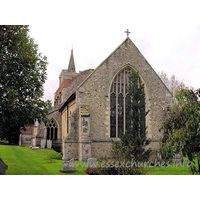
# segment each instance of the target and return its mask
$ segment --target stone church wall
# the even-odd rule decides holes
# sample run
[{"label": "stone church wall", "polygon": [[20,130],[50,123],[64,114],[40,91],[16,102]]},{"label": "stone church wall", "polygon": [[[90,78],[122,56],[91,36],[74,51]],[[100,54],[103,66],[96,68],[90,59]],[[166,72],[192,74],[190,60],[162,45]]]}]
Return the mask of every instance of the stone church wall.
[{"label": "stone church wall", "polygon": [[57,135],[58,139],[62,139],[62,135],[61,132],[62,134],[61,129],[61,114],[58,109],[57,109],[50,111],[49,115],[48,116],[49,120],[50,119],[54,118],[56,121],[58,125],[58,137]]},{"label": "stone church wall", "polygon": [[[51,119],[55,119],[58,125],[58,136],[57,141],[53,141],[52,145],[55,150],[61,151],[62,149],[62,142],[66,135],[67,126],[67,122],[66,121],[62,121],[62,118],[66,120],[68,120],[63,117],[62,116],[62,112],[61,114],[60,109],[65,102],[76,90],[78,86],[93,70],[89,70],[91,69],[78,73],[77,78],[73,81],[69,87],[64,87],[62,90],[62,94],[64,102],[61,104],[55,105],[49,113],[48,118]],[[46,128],[44,124],[40,124],[38,127],[37,140],[37,145],[41,144],[40,143],[41,138],[46,138]],[[73,125],[69,127],[70,130],[73,134],[74,130],[74,124]],[[74,121],[73,119],[74,115],[73,114],[70,118],[72,121],[71,125]],[[70,110],[72,114],[74,110],[76,106],[75,106]],[[74,143],[72,146],[71,144],[71,149],[75,148]],[[72,115],[69,112],[68,116]],[[76,134],[78,134],[78,129],[77,132]],[[75,140],[78,141],[78,139]]]},{"label": "stone church wall", "polygon": [[78,152],[79,146],[78,142],[64,142],[63,145],[63,160],[68,160],[72,159],[72,158],[76,160],[77,159],[78,161],[79,155],[78,157]]},{"label": "stone church wall", "polygon": [[[164,120],[166,115],[166,111],[167,107],[171,107],[171,101],[172,97],[169,91],[155,72],[151,67],[143,56],[129,38],[128,38],[103,62],[96,69],[84,82],[78,89],[77,96],[77,105],[89,105],[90,119],[90,133],[91,141],[97,141],[92,143],[93,155],[100,155],[99,151],[105,147],[103,141],[110,141],[110,87],[113,80],[116,74],[125,67],[128,66],[139,72],[140,75],[145,84],[145,93],[146,97],[147,109],[150,109],[150,112],[146,119],[147,124],[148,128],[148,136],[152,141],[151,147],[156,148],[159,140],[162,134],[158,131],[161,125]],[[95,143],[99,141],[102,142]],[[109,150],[107,152],[109,155]]]},{"label": "stone church wall", "polygon": [[105,142],[105,141],[100,142],[102,141],[94,142],[94,140],[91,144],[91,147],[92,157],[97,158],[105,157],[109,157],[113,156],[111,154],[112,147],[111,146],[111,142],[109,141]]},{"label": "stone church wall", "polygon": [[67,101],[67,100],[72,94],[76,92],[76,90],[80,83],[81,84],[93,70],[89,69],[90,70],[86,70],[82,72],[81,72],[78,74],[76,79],[71,83],[70,87],[64,87],[63,90],[63,96],[64,102]]},{"label": "stone church wall", "polygon": [[79,125],[78,121],[79,121],[78,117],[79,109],[77,109],[71,114],[70,119],[70,131],[65,138],[63,144],[63,160],[68,160],[72,158],[77,159],[79,158],[78,153],[79,148],[78,137]]},{"label": "stone church wall", "polygon": [[48,116],[48,117],[51,121],[52,118],[56,120],[54,121],[56,121],[58,126],[57,139],[56,141],[52,141],[52,145],[53,149],[54,149],[59,152],[63,151],[62,150],[62,128],[61,123],[62,125],[61,120],[61,113],[60,113],[58,108],[51,110]]}]

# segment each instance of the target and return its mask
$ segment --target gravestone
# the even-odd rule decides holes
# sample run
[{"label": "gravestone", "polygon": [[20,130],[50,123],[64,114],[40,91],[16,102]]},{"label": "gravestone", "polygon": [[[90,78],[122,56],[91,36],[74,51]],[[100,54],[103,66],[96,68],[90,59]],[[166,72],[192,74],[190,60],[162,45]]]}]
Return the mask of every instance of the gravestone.
[{"label": "gravestone", "polygon": [[46,139],[41,139],[41,149],[44,149],[46,145]]},{"label": "gravestone", "polygon": [[52,140],[47,140],[47,149],[51,149],[52,147]]},{"label": "gravestone", "polygon": [[23,145],[22,144],[22,134],[20,134],[19,139],[19,146]]},{"label": "gravestone", "polygon": [[97,158],[88,158],[87,163],[87,167],[94,168],[98,167],[97,166]]},{"label": "gravestone", "polygon": [[5,164],[1,158],[0,159],[0,175],[6,175],[6,170],[8,169],[8,165]]},{"label": "gravestone", "polygon": [[172,162],[177,163],[182,163],[183,161],[183,155],[181,151],[180,153],[176,155],[172,158]]},{"label": "gravestone", "polygon": [[62,163],[63,167],[63,172],[76,172],[74,161],[74,159],[69,160],[71,161],[65,161]]},{"label": "gravestone", "polygon": [[36,138],[34,138],[36,137],[32,138],[32,143],[31,141],[32,145],[32,146],[36,146]]}]

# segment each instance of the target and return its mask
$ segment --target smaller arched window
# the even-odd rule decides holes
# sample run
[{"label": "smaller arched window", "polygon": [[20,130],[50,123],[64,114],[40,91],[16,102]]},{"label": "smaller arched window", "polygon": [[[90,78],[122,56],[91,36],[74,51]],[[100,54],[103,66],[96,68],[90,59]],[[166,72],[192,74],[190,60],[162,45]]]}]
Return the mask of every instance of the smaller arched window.
[{"label": "smaller arched window", "polygon": [[56,121],[53,119],[51,119],[49,125],[48,123],[47,132],[47,140],[57,140],[57,136],[58,128]]}]

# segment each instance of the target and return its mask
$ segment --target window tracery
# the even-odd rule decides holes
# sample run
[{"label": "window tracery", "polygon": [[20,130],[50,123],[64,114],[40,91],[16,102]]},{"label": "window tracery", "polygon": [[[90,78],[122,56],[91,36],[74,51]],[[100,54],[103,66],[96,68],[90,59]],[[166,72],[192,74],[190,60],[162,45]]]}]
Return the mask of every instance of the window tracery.
[{"label": "window tracery", "polygon": [[47,132],[47,140],[57,140],[57,136],[58,128],[56,121],[53,119],[52,118],[49,124],[48,123]]},{"label": "window tracery", "polygon": [[118,137],[120,132],[122,132],[124,133],[127,127],[127,99],[128,95],[127,91],[128,83],[128,77],[130,73],[130,68],[126,68],[117,75],[114,80],[111,86],[110,95],[110,136],[113,137]]}]

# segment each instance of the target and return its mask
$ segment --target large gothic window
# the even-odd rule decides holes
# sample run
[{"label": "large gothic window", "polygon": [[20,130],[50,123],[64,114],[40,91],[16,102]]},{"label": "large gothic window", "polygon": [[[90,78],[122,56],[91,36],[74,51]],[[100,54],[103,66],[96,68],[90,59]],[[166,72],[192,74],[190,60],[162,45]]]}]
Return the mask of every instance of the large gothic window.
[{"label": "large gothic window", "polygon": [[110,136],[113,137],[118,137],[120,132],[124,133],[127,127],[127,98],[128,94],[127,92],[128,82],[128,78],[130,73],[130,69],[128,68],[126,68],[117,75],[114,80],[111,86],[110,97]]},{"label": "large gothic window", "polygon": [[56,121],[53,119],[52,118],[47,128],[47,140],[57,140],[57,136],[58,128]]},{"label": "large gothic window", "polygon": [[[128,90],[127,90],[129,83],[129,76],[131,71],[130,68],[126,68],[118,74],[115,78],[111,86],[110,95],[110,137],[119,137],[120,132],[121,133],[125,133],[127,129],[128,119]],[[142,132],[143,135],[145,135],[145,106],[144,108],[140,110],[141,114],[141,127],[143,127]],[[145,98],[142,100],[145,101]]]}]

